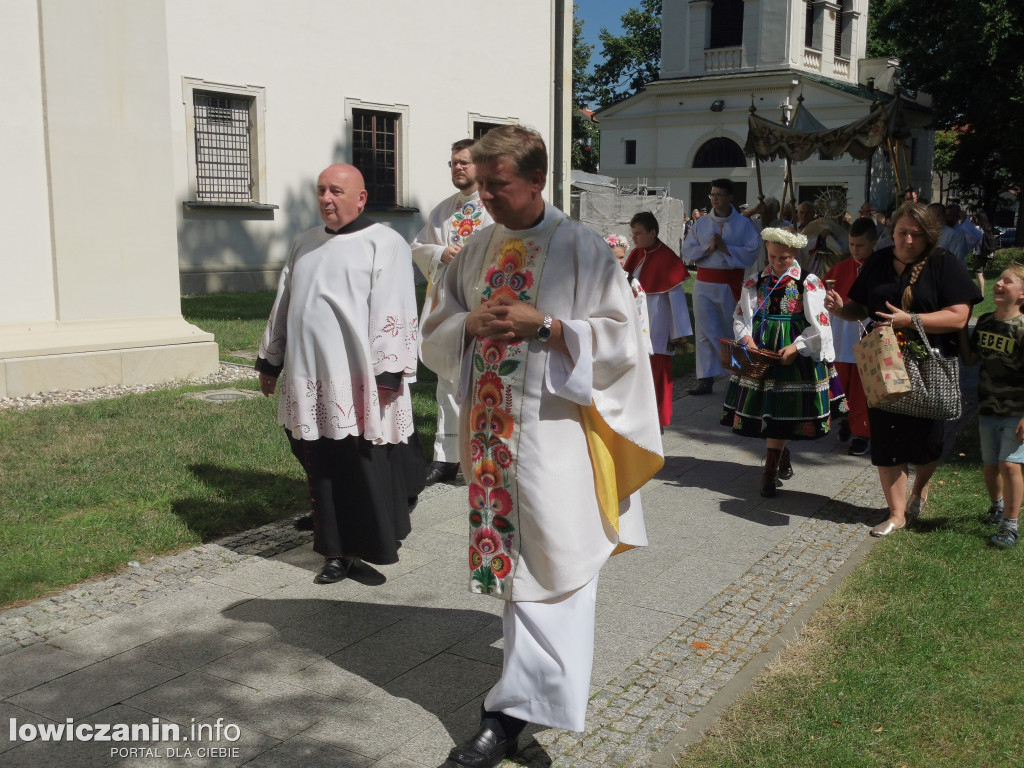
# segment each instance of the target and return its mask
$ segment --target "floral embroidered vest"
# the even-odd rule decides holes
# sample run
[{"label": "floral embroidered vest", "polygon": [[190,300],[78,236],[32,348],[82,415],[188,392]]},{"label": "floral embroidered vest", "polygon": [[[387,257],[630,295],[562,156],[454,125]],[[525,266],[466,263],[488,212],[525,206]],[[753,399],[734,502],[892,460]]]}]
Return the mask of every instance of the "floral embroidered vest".
[{"label": "floral embroidered vest", "polygon": [[[506,343],[476,339],[472,357],[473,371],[469,430],[471,467],[469,475],[470,533],[469,562],[471,573],[470,591],[511,599],[511,586],[519,554],[518,530],[519,524],[517,464],[522,425],[522,408],[530,339]],[[520,238],[498,226],[491,238],[477,290],[484,301],[507,297],[536,306],[537,290],[551,238],[561,218],[530,237]]]}]

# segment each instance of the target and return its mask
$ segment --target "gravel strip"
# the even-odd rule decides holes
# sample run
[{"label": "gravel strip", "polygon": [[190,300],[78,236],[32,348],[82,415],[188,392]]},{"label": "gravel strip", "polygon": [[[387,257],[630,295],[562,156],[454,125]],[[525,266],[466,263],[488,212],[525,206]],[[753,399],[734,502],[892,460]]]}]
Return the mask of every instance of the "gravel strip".
[{"label": "gravel strip", "polygon": [[170,389],[186,385],[209,385],[257,379],[258,375],[254,369],[248,366],[221,362],[217,373],[204,377],[145,385],[115,385],[74,390],[36,393],[20,397],[0,398],[0,412],[11,410],[25,410],[30,408],[78,403],[115,398],[130,394],[137,394],[160,389]]}]

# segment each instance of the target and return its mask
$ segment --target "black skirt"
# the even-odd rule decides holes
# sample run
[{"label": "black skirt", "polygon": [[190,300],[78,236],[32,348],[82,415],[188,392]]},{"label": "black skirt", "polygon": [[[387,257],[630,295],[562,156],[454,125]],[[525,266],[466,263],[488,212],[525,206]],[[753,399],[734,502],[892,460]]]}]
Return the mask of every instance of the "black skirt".
[{"label": "black skirt", "polygon": [[328,558],[356,557],[373,564],[390,564],[398,561],[398,549],[411,530],[410,511],[425,482],[426,465],[415,431],[407,443],[376,445],[356,435],[340,439],[297,440],[285,429],[293,453],[306,471],[314,523],[314,551]]},{"label": "black skirt", "polygon": [[895,466],[904,464],[923,465],[937,460],[942,456],[943,444],[944,421],[928,419],[893,413],[876,408],[868,408],[870,431],[871,459],[874,466]]}]

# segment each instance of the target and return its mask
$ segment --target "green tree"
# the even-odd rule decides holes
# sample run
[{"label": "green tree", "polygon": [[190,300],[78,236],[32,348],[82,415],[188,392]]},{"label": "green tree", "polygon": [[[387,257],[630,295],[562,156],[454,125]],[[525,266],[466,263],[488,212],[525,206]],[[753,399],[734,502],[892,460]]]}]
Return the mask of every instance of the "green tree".
[{"label": "green tree", "polygon": [[626,97],[640,92],[646,84],[659,78],[661,54],[661,24],[662,0],[641,0],[641,7],[631,9],[620,17],[624,33],[620,36],[613,35],[606,29],[602,29],[599,36],[602,47],[600,55],[603,61],[595,68],[589,91],[591,103],[601,106],[607,106]]},{"label": "green tree", "polygon": [[938,174],[939,184],[939,202],[945,203],[948,195],[950,178],[952,171],[952,163],[957,143],[956,131],[944,130],[935,132],[935,141],[932,168],[934,173]]},{"label": "green tree", "polygon": [[584,21],[578,17],[578,6],[574,6],[573,33],[573,53],[572,57],[573,71],[572,97],[573,109],[571,124],[572,133],[571,168],[592,172],[597,171],[599,152],[599,132],[595,123],[579,111],[586,108],[586,95],[590,92],[591,76],[588,71],[593,47],[583,41],[583,29]]},{"label": "green tree", "polygon": [[[903,84],[929,93],[933,100],[936,128],[955,129],[956,142],[947,167],[956,177],[955,185],[993,213],[999,193],[1011,188],[1024,189],[1024,153],[1019,150],[1020,137],[1024,131],[1024,46],[1021,31],[1024,26],[1024,4],[1018,0],[975,0],[971,2],[936,3],[932,0],[871,0],[869,12],[870,54],[899,57]],[[1018,238],[1024,237],[1019,224],[1023,210],[1018,206]]]}]

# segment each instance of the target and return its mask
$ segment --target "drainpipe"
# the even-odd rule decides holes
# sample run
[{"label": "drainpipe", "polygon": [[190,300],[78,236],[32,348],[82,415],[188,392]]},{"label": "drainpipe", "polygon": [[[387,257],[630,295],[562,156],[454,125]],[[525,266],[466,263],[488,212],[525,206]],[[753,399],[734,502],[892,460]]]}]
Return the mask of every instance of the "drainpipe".
[{"label": "drainpipe", "polygon": [[552,204],[568,213],[568,193],[569,155],[565,149],[571,129],[571,102],[567,105],[566,100],[571,101],[571,38],[573,5],[565,0],[553,0],[554,55],[553,60],[553,118],[550,154],[552,181]]}]

